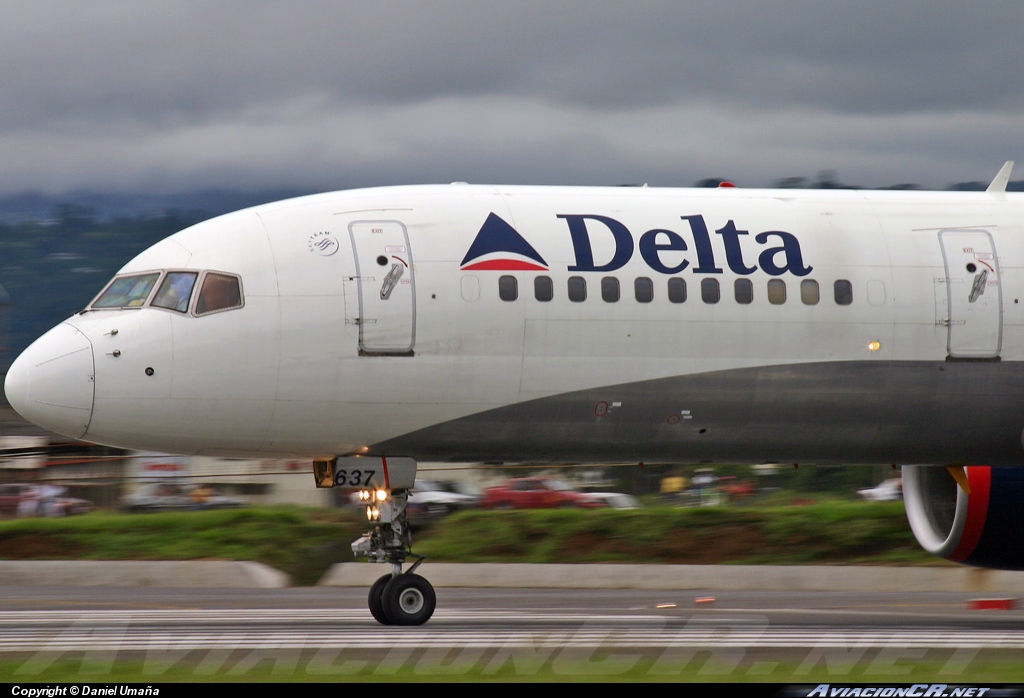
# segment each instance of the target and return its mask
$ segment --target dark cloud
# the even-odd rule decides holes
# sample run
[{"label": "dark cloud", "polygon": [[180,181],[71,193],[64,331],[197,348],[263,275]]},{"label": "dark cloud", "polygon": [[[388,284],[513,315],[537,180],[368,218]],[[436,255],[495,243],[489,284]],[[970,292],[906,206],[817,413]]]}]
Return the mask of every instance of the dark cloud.
[{"label": "dark cloud", "polygon": [[761,185],[783,176],[837,169],[844,180],[867,184],[915,181],[932,185],[990,176],[1023,140],[1023,6],[1009,3],[968,5],[950,2],[540,2],[391,1],[359,2],[43,2],[0,2],[0,29],[0,189],[95,187],[177,189],[199,186],[333,186],[456,179],[516,182],[686,184],[705,176],[725,176]]}]

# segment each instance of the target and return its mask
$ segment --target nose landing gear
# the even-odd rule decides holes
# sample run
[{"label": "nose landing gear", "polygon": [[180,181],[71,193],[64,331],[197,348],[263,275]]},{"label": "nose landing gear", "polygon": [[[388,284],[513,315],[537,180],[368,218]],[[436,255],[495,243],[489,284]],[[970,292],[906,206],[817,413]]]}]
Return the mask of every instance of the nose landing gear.
[{"label": "nose landing gear", "polygon": [[[386,625],[421,625],[431,618],[436,606],[436,595],[430,582],[414,572],[424,558],[411,552],[411,536],[406,517],[406,505],[409,494],[408,490],[391,492],[382,499],[379,492],[368,492],[360,497],[375,504],[367,505],[367,517],[375,523],[374,528],[352,544],[354,556],[368,558],[373,562],[386,562],[392,565],[392,573],[378,578],[371,587],[368,596],[368,605],[371,615],[380,623]],[[407,557],[414,557],[418,560],[404,573],[402,569]]]},{"label": "nose landing gear", "polygon": [[[424,558],[411,551],[411,534],[407,519],[407,502],[415,483],[417,464],[413,458],[372,456],[367,457],[341,457],[313,461],[313,472],[317,488],[342,487],[359,492],[359,499],[373,528],[353,543],[351,547],[355,557],[366,557],[372,562],[390,563],[392,571],[376,580],[369,590],[368,605],[372,617],[383,625],[421,625],[431,618],[436,606],[436,595],[428,580],[414,573]],[[408,556],[417,559],[408,570],[402,570]]]}]

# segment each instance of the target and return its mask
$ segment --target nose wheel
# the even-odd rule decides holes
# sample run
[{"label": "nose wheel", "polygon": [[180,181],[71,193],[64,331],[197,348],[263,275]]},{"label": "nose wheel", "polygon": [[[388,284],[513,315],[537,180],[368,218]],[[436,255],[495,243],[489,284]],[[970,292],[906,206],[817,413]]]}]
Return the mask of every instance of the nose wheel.
[{"label": "nose wheel", "polygon": [[433,587],[425,578],[413,573],[404,573],[397,576],[385,575],[380,578],[371,586],[368,597],[368,607],[375,620],[384,625],[421,625],[431,617],[436,607],[436,597]]},{"label": "nose wheel", "polygon": [[[372,589],[369,601],[370,612],[377,621],[385,625],[399,625],[408,626],[424,624],[432,615],[436,606],[436,597],[433,587],[424,577],[411,573],[406,573],[393,577],[386,577],[386,582],[381,589],[376,583]],[[374,593],[380,593],[375,598]]]},{"label": "nose wheel", "polygon": [[383,598],[384,590],[387,584],[394,578],[389,574],[383,576],[376,580],[369,590],[368,599],[368,606],[371,614],[375,620],[384,625],[391,625],[392,623],[389,618],[384,609]]}]

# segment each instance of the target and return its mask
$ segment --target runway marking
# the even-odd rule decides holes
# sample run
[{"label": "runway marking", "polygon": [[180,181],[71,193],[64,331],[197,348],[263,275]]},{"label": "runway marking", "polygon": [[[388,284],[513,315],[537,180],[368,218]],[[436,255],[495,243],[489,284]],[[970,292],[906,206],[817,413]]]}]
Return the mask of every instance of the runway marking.
[{"label": "runway marking", "polygon": [[517,647],[522,648],[551,647],[586,648],[591,649],[617,647],[633,649],[679,647],[706,649],[737,648],[839,648],[895,647],[921,649],[1024,649],[1024,637],[1019,633],[1012,637],[999,633],[951,635],[949,631],[924,633],[914,630],[854,633],[848,632],[802,632],[768,631],[756,633],[730,632],[727,636],[679,631],[656,633],[631,633],[622,638],[608,632],[563,631],[550,633],[531,631],[499,631],[484,633],[453,632],[440,637],[432,633],[381,629],[371,634],[363,628],[330,633],[229,631],[213,633],[133,631],[129,629],[92,629],[84,632],[66,631],[50,633],[0,634],[0,652],[81,651],[85,650],[144,651],[156,648],[197,649],[258,649],[262,648],[295,649],[331,648],[344,649],[376,649],[440,647],[471,648]]},{"label": "runway marking", "polygon": [[380,626],[362,609],[302,609],[128,610],[45,610],[0,612],[0,652],[135,651],[210,649],[288,649],[499,648],[656,648],[679,647],[706,649],[743,648],[865,648],[874,647],[932,649],[1024,649],[1024,629],[962,629],[949,624],[933,628],[903,627],[841,629],[770,624],[764,612],[744,616],[735,611],[717,617],[638,615],[599,616],[556,612],[500,612],[481,610],[440,610],[426,626],[403,628]]},{"label": "runway marking", "polygon": [[[646,619],[678,616],[663,613],[669,611],[686,613],[696,618],[712,618],[720,616],[761,616],[783,613],[796,614],[868,616],[891,615],[891,611],[842,608],[738,607],[687,607],[675,605],[671,607],[643,607],[632,609],[635,613],[568,612],[553,608],[520,608],[513,610],[500,610],[485,608],[438,609],[437,613],[454,616],[497,617],[515,617],[576,618],[615,620],[630,622]],[[274,608],[254,610],[245,608],[209,609],[190,607],[152,605],[127,608],[120,604],[118,609],[92,608],[45,610],[41,609],[0,611],[0,622],[10,619],[23,619],[34,614],[41,617],[46,614],[56,616],[113,615],[140,617],[163,617],[200,616],[214,614],[244,618],[263,617],[273,618],[322,617],[341,617],[368,612],[362,608]],[[942,606],[942,612],[967,611],[964,604]],[[900,608],[930,608],[922,605],[905,605]],[[932,617],[936,614],[929,614],[919,614]]]},{"label": "runway marking", "polygon": [[[265,609],[255,612],[251,609],[218,609],[214,610],[110,610],[8,611],[0,612],[0,629],[5,624],[14,622],[23,623],[122,622],[129,621],[140,624],[153,623],[180,625],[193,625],[197,623],[238,622],[246,621],[252,624],[308,622],[329,622],[371,618],[368,611],[361,609]],[[514,620],[555,623],[578,622],[600,622],[608,624],[662,624],[665,617],[657,615],[603,615],[562,613],[480,610],[441,610],[435,613],[431,622],[450,620],[456,621],[477,620],[484,622],[500,620]]]}]

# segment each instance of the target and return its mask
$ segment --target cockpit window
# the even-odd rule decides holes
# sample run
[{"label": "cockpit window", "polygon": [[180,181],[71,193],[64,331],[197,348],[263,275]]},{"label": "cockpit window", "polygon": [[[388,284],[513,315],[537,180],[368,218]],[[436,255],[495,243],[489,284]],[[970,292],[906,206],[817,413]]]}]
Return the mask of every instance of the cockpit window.
[{"label": "cockpit window", "polygon": [[187,312],[191,296],[198,274],[194,272],[168,272],[151,304],[152,306],[174,310],[182,313]]},{"label": "cockpit window", "polygon": [[216,273],[207,273],[203,280],[195,311],[197,315],[242,306],[242,299],[240,281],[237,277]]},{"label": "cockpit window", "polygon": [[115,278],[107,288],[92,304],[91,308],[136,308],[144,305],[160,275],[158,272],[147,273]]}]

